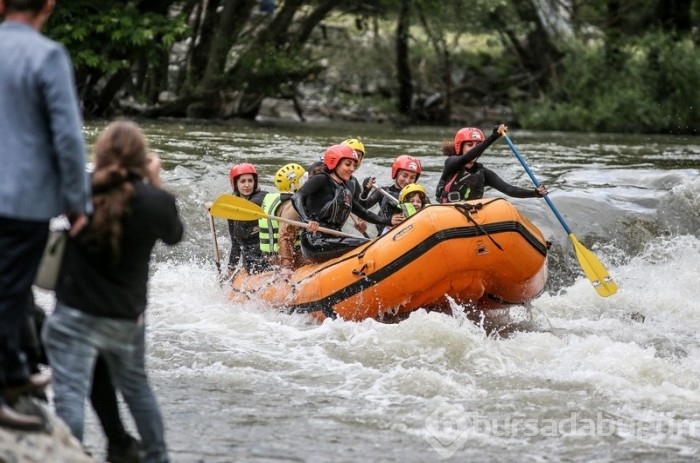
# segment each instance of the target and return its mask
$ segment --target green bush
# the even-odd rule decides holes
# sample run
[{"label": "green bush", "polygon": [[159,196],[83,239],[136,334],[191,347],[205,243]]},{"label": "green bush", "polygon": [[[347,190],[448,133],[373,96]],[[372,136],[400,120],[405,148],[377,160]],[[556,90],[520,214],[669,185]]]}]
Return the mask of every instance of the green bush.
[{"label": "green bush", "polygon": [[145,58],[148,63],[158,63],[162,53],[168,51],[175,41],[185,38],[189,29],[183,16],[171,18],[161,14],[140,12],[132,3],[126,4],[116,0],[75,0],[65,4],[52,13],[46,31],[48,36],[60,42],[69,49],[74,66],[80,70],[98,70],[105,73],[113,73],[121,69],[128,69],[137,58]]},{"label": "green bush", "polygon": [[700,113],[697,108],[700,98],[700,53],[691,40],[674,41],[659,34],[650,34],[621,49],[618,65],[612,66],[606,61],[604,47],[579,44],[571,44],[564,62],[562,78],[547,96],[536,102],[519,103],[515,108],[521,116],[521,126],[535,130],[595,131],[626,133],[697,133],[700,129]]}]

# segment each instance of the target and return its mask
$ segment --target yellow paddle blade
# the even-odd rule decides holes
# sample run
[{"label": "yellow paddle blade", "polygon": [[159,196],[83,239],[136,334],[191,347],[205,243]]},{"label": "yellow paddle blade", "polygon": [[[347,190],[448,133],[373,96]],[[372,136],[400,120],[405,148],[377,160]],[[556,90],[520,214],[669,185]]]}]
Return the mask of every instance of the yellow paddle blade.
[{"label": "yellow paddle blade", "polygon": [[618,288],[616,283],[602,264],[593,253],[582,245],[572,233],[568,235],[573,244],[576,254],[582,269],[587,277],[591,282],[600,296],[607,297],[616,293]]},{"label": "yellow paddle blade", "polygon": [[261,207],[245,199],[229,194],[221,194],[214,202],[210,210],[212,216],[231,220],[250,221],[256,220],[260,218],[267,218],[267,215]]},{"label": "yellow paddle blade", "polygon": [[[309,224],[286,218],[269,215],[258,205],[243,198],[228,194],[222,194],[213,202],[210,211],[210,215],[216,217],[232,220],[251,221],[263,218],[267,218],[276,220],[291,224],[301,228],[309,228]],[[345,233],[341,231],[324,227],[318,227],[317,231],[328,234],[341,237],[360,239],[370,241],[369,237],[362,237],[352,234]]]}]

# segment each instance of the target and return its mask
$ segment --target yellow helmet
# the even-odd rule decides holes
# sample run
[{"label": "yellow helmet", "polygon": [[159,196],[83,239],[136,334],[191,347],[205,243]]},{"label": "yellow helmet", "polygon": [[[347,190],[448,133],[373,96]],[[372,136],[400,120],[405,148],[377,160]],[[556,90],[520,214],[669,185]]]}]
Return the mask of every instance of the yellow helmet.
[{"label": "yellow helmet", "polygon": [[299,189],[300,185],[300,180],[305,171],[303,167],[295,163],[291,163],[284,166],[277,171],[275,175],[275,184],[280,192],[288,192],[292,193]]},{"label": "yellow helmet", "polygon": [[415,183],[412,183],[405,186],[400,192],[398,200],[399,200],[399,203],[403,203],[407,195],[414,192],[419,192],[423,194],[427,199],[427,193],[423,186]]},{"label": "yellow helmet", "polygon": [[359,159],[357,167],[361,165],[363,158],[365,154],[365,148],[362,142],[358,139],[353,138],[344,140],[341,144],[349,147],[356,151]]}]

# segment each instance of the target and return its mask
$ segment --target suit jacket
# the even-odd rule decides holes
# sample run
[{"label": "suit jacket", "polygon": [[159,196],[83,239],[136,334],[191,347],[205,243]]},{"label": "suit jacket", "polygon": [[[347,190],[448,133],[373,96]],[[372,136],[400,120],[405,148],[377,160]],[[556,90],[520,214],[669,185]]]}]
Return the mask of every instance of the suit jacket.
[{"label": "suit jacket", "polygon": [[87,181],[85,145],[81,130],[82,122],[70,57],[63,46],[50,40],[28,25],[19,22],[5,21],[0,24],[0,216],[18,220],[43,221],[64,213],[89,213],[89,186]]}]

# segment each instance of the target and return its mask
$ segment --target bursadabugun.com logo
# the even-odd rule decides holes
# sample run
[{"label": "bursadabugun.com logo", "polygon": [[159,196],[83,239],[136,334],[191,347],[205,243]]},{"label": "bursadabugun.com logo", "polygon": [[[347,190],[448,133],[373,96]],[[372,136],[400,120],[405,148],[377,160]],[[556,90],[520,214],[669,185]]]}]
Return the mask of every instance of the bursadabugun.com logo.
[{"label": "bursadabugun.com logo", "polygon": [[624,438],[632,438],[642,441],[653,442],[671,437],[675,440],[682,438],[697,439],[700,435],[700,420],[679,419],[670,414],[658,414],[643,420],[638,420],[607,415],[602,412],[595,413],[571,412],[568,417],[557,419],[544,417],[530,418],[490,418],[478,412],[468,412],[457,406],[444,402],[425,419],[427,441],[442,458],[448,458],[455,454],[467,441],[470,436],[488,435],[498,437],[559,437],[575,435],[581,437],[605,437],[615,435]]},{"label": "bursadabugun.com logo", "polygon": [[465,413],[457,407],[448,403],[443,403],[430,415],[429,415],[425,422],[427,432],[426,439],[431,446],[436,450],[441,457],[448,458],[461,448],[468,438],[468,434],[471,424],[468,415],[470,413]]}]

